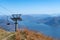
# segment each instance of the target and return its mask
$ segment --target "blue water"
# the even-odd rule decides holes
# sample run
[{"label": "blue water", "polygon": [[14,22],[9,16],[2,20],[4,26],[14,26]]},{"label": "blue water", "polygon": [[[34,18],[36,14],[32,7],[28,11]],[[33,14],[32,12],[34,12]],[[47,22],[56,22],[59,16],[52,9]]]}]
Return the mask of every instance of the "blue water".
[{"label": "blue water", "polygon": [[[41,23],[42,24],[38,24],[31,22],[23,22],[19,24],[21,24],[26,25],[26,26],[28,29],[37,31],[43,33],[45,35],[50,36],[56,38],[60,38],[60,26],[56,27],[54,27]],[[25,24],[23,24],[23,23],[24,23]]]},{"label": "blue water", "polygon": [[[25,19],[23,18],[23,21],[19,22],[18,26],[19,26],[20,29],[22,27],[25,26],[27,28],[31,30],[34,30],[43,33],[44,35],[50,36],[55,38],[60,38],[60,26],[57,27],[57,26],[50,26],[50,25],[46,25],[49,24],[50,22],[46,24],[42,23],[37,24],[37,23],[36,24],[34,20],[36,19],[34,19],[33,21],[31,21],[33,18],[32,19],[31,18],[29,19],[29,17],[26,18]],[[8,26],[8,25],[6,25],[6,22],[4,21],[5,23],[1,23],[0,26],[2,26],[5,30],[8,30],[8,31],[14,31],[15,29],[14,29],[14,24],[12,22],[10,22],[12,24]],[[52,24],[54,23],[54,20],[52,21],[51,22],[53,22]],[[30,20],[30,21],[29,21]],[[34,21],[34,22],[33,22]]]}]

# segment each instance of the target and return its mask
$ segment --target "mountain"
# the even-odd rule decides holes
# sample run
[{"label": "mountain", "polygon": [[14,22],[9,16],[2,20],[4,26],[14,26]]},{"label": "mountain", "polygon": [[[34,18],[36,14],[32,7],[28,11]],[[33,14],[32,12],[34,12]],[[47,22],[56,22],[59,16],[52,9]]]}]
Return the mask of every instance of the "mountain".
[{"label": "mountain", "polygon": [[1,40],[6,37],[11,33],[4,30],[4,29],[0,27],[0,40]]},{"label": "mountain", "polygon": [[43,23],[50,26],[56,27],[60,26],[60,16],[56,17],[49,17],[45,19],[40,19],[36,22],[39,24],[39,23]]},{"label": "mountain", "polygon": [[[59,16],[55,17],[57,16],[45,15],[23,15],[21,16],[22,20],[23,21],[18,21],[18,26],[19,30],[21,28],[29,28],[27,29],[38,31],[46,35],[48,35],[54,37],[60,38],[60,32],[59,34],[60,28],[60,24],[59,26],[60,22],[60,17]],[[15,27],[14,23],[10,18],[10,16],[8,16],[8,20],[7,21],[7,16],[4,16],[0,17],[0,26],[3,28],[8,31],[15,31]],[[10,25],[7,25],[7,23],[10,23]]]},{"label": "mountain", "polygon": [[[15,35],[12,36],[7,39],[10,40],[53,40],[55,39],[49,36],[44,35],[41,33],[34,31],[26,29],[21,29],[23,30],[17,30]],[[16,36],[16,37],[15,38],[15,36]]]},{"label": "mountain", "polygon": [[50,17],[51,17],[51,15],[45,14],[34,14],[30,15],[37,19],[44,19]]}]

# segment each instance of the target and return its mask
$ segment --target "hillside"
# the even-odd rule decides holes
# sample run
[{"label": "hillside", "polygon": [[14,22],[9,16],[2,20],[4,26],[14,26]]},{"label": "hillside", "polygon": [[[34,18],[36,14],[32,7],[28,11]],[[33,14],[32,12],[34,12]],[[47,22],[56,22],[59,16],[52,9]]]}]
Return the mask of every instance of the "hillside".
[{"label": "hillside", "polygon": [[[25,27],[31,30],[35,30],[43,33],[46,35],[51,36],[55,38],[60,38],[60,16],[53,16],[49,15],[51,16],[47,15],[23,15],[21,16],[22,20],[23,21],[18,21],[18,28],[20,28],[24,26]],[[14,23],[10,18],[10,16],[8,16],[8,20],[7,21],[7,16],[0,16],[0,26],[5,30],[10,32],[15,31],[15,28]],[[10,23],[10,25],[7,25],[7,23]]]},{"label": "hillside", "polygon": [[[28,29],[18,30],[16,32],[15,35],[12,36],[8,38],[7,40],[53,40],[53,38],[42,34],[42,33],[39,33],[35,31],[32,31],[32,30],[27,30]],[[16,36],[16,37],[15,36]],[[16,39],[15,38],[16,38]]]},{"label": "hillside", "polygon": [[4,30],[5,29],[0,29],[0,40],[1,40],[6,37],[11,33]]}]

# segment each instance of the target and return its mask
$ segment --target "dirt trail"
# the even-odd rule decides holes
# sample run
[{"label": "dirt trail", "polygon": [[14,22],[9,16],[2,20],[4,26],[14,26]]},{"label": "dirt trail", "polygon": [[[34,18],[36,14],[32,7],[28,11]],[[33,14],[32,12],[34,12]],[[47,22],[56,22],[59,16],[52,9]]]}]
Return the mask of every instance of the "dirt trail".
[{"label": "dirt trail", "polygon": [[6,40],[11,36],[15,34],[13,34],[9,35],[8,37],[6,37],[3,39],[1,40]]}]

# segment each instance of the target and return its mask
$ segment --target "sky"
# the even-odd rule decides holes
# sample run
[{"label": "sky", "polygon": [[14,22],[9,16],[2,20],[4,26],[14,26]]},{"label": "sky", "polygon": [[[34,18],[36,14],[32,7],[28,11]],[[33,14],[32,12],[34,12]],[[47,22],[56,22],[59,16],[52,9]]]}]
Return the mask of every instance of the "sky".
[{"label": "sky", "polygon": [[4,15],[17,14],[52,14],[50,15],[56,14],[60,14],[60,0],[0,0],[0,15]]}]

